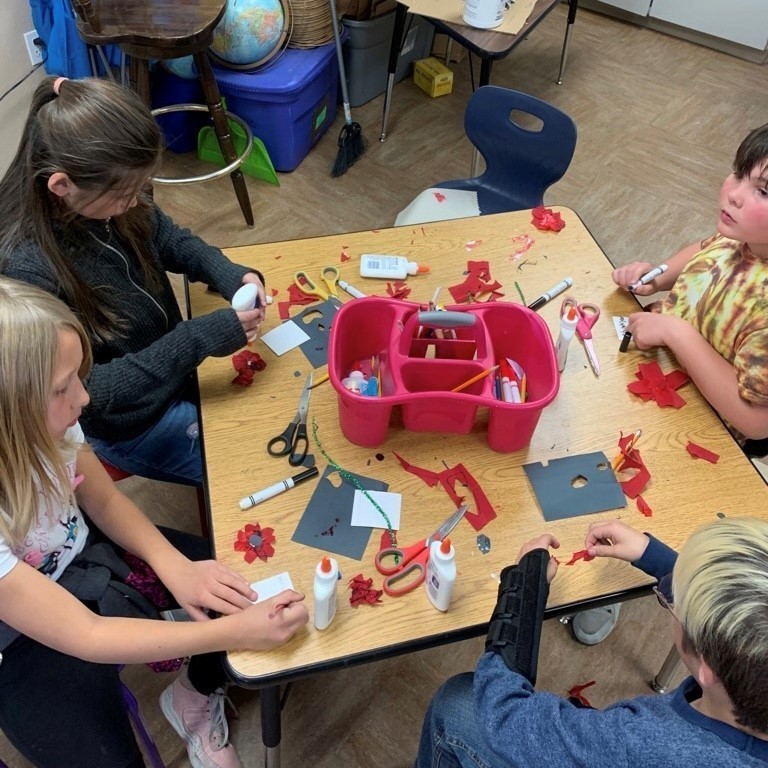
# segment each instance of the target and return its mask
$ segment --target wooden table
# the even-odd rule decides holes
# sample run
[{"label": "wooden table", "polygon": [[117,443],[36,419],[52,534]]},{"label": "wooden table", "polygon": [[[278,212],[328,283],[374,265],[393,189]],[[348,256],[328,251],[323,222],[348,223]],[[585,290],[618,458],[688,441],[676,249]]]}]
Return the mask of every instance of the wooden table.
[{"label": "wooden table", "polygon": [[[612,317],[637,310],[636,300],[613,285],[608,261],[575,212],[560,209],[567,226],[558,233],[536,231],[527,211],[311,239],[229,249],[231,259],[260,268],[282,300],[297,268],[315,272],[323,265],[339,265],[343,278],[368,294],[385,295],[385,282],[359,278],[359,257],[362,252],[401,254],[433,268],[430,273],[409,278],[410,300],[427,303],[438,285],[442,287],[441,303],[450,304],[447,287],[463,281],[468,260],[487,260],[508,301],[518,302],[517,281],[528,304],[567,275],[574,279],[572,295],[601,305],[602,315],[593,332],[603,373],[595,379],[578,338],[572,341],[558,396],[544,411],[529,448],[510,454],[493,453],[487,446],[482,410],[469,435],[407,433],[393,419],[385,445],[371,449],[350,444],[339,431],[336,393],[327,382],[313,390],[309,409],[326,452],[348,470],[388,482],[390,491],[402,493],[403,516],[399,539],[407,545],[431,532],[454,508],[447,494],[404,471],[392,453],[393,449],[412,463],[438,472],[462,462],[483,488],[499,516],[482,530],[492,540],[489,554],[478,551],[476,531],[465,521],[453,533],[459,574],[450,611],[442,614],[431,607],[422,588],[400,598],[386,597],[376,608],[351,608],[345,581],[360,572],[382,585],[373,563],[380,536],[375,530],[362,561],[338,558],[343,577],[336,620],[322,633],[310,626],[287,645],[267,653],[239,651],[227,655],[233,680],[244,687],[261,687],[264,736],[272,760],[279,741],[279,684],[301,676],[484,634],[503,567],[515,561],[521,543],[548,529],[560,539],[564,556],[581,549],[589,522],[619,515],[629,524],[654,533],[675,548],[696,528],[718,515],[765,516],[765,483],[692,383],[679,390],[688,404],[679,410],[658,407],[627,392],[640,361],[657,360],[666,373],[676,366],[664,350],[644,355],[633,346],[622,355]],[[310,364],[298,349],[276,358],[262,343],[254,346],[269,364],[247,389],[231,384],[234,372],[229,358],[207,360],[199,369],[203,441],[212,532],[217,557],[253,581],[288,570],[296,588],[306,593],[311,615],[314,569],[323,552],[290,541],[315,486],[312,480],[243,513],[237,500],[294,473],[285,460],[267,456],[266,442],[293,417]],[[601,450],[611,459],[617,452],[618,433],[643,429],[639,448],[653,477],[643,496],[653,510],[653,517],[643,517],[632,500],[623,510],[545,524],[522,464]],[[588,604],[608,603],[648,593],[650,578],[625,564],[610,559],[561,568],[551,590],[546,616],[564,615]],[[276,528],[276,555],[266,563],[249,564],[232,548],[239,528],[254,521]],[[193,285],[191,299],[195,315],[223,305],[223,300]],[[691,458],[685,450],[689,438],[721,455],[717,465]],[[539,310],[553,334],[557,335],[561,296]],[[279,323],[276,307],[271,307],[264,331]],[[527,236],[534,244],[515,259]],[[341,252],[351,255],[351,262],[340,264]],[[314,449],[321,471],[326,463]]]},{"label": "wooden table", "polygon": [[[481,58],[480,87],[489,84],[493,62],[509,55],[562,0],[538,0],[521,30],[515,35],[497,32],[493,30],[478,29],[461,24],[450,23],[434,18],[425,17],[435,28],[437,32],[445,34]],[[404,41],[403,36],[408,9],[406,4],[398,3],[396,7],[395,20],[390,46],[388,65],[388,78],[385,93],[380,141],[385,141],[388,135],[387,131],[398,58]],[[557,83],[562,84],[569,46],[579,0],[568,0],[569,9],[558,74]],[[473,174],[477,172],[473,161]]]}]

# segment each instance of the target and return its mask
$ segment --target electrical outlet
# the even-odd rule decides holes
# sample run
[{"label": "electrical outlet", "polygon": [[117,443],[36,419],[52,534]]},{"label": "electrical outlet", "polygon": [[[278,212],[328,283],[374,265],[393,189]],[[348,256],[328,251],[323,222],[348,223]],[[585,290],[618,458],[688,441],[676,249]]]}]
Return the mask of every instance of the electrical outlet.
[{"label": "electrical outlet", "polygon": [[41,46],[35,44],[35,40],[39,38],[36,30],[32,30],[25,33],[24,38],[29,58],[32,65],[42,64],[43,60],[43,50]]}]

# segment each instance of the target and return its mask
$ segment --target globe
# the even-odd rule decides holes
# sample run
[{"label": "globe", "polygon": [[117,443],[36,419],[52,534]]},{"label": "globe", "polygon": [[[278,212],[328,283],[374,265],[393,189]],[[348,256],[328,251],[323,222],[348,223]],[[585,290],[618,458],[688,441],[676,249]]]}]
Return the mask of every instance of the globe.
[{"label": "globe", "polygon": [[266,62],[278,51],[285,40],[287,23],[286,14],[281,0],[229,0],[224,15],[214,31],[210,51],[223,63],[239,68],[254,68]]},{"label": "globe", "polygon": [[[285,45],[290,19],[286,19],[286,9],[281,0],[229,0],[224,14],[214,31],[210,50],[218,64],[238,69],[254,69],[268,62]],[[198,75],[192,55],[164,61],[163,65],[175,75],[188,79],[196,79]]]}]

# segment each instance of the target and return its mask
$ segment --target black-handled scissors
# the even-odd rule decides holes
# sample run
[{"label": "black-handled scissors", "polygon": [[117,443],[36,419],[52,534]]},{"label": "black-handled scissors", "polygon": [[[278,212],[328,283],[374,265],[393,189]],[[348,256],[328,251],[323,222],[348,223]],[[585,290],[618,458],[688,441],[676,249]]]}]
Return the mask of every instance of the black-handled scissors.
[{"label": "black-handled scissors", "polygon": [[308,436],[306,424],[313,376],[310,372],[306,381],[300,400],[299,407],[294,417],[283,432],[268,441],[267,450],[271,456],[280,457],[289,455],[289,465],[298,466],[304,462],[308,452]]}]

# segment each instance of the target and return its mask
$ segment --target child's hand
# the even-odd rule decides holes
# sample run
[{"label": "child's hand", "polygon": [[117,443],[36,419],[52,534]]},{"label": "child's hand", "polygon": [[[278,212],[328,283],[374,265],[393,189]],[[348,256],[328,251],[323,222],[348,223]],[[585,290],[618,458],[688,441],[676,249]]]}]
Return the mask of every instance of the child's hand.
[{"label": "child's hand", "polygon": [[256,650],[268,650],[285,643],[303,626],[307,624],[309,617],[308,610],[303,602],[304,595],[292,590],[285,590],[279,594],[242,612],[237,618],[242,630],[241,647]]},{"label": "child's hand", "polygon": [[649,537],[645,534],[639,532],[618,520],[590,524],[585,543],[588,554],[593,557],[610,557],[630,562],[635,562],[642,556],[649,542]]},{"label": "child's hand", "polygon": [[174,568],[173,575],[165,579],[166,585],[181,606],[194,620],[208,620],[203,608],[222,614],[232,614],[250,606],[258,596],[251,588],[246,579],[225,565],[214,560],[192,561],[185,559],[183,566]]},{"label": "child's hand", "polygon": [[[613,270],[612,275],[613,282],[627,291],[630,285],[638,281],[642,276],[650,271],[653,267],[650,263],[644,262],[634,262],[630,264]],[[646,285],[638,287],[633,293],[639,296],[650,295],[655,293],[659,290],[655,279]]]},{"label": "child's hand", "polygon": [[[517,562],[526,554],[533,550],[542,548],[547,549],[552,548],[557,550],[560,546],[559,542],[552,534],[543,534],[525,543],[522,547],[518,555]],[[558,564],[555,558],[551,556],[547,568],[547,580],[550,584],[555,577],[558,569]]]},{"label": "child's hand", "polygon": [[236,313],[239,321],[249,343],[255,340],[258,334],[263,317],[263,309],[260,307],[250,310],[240,311]]},{"label": "child's hand", "polygon": [[674,350],[676,345],[675,337],[685,333],[692,328],[684,319],[671,315],[664,315],[658,312],[639,312],[629,315],[626,330],[631,333],[635,345],[642,350],[661,346],[670,347]]}]

